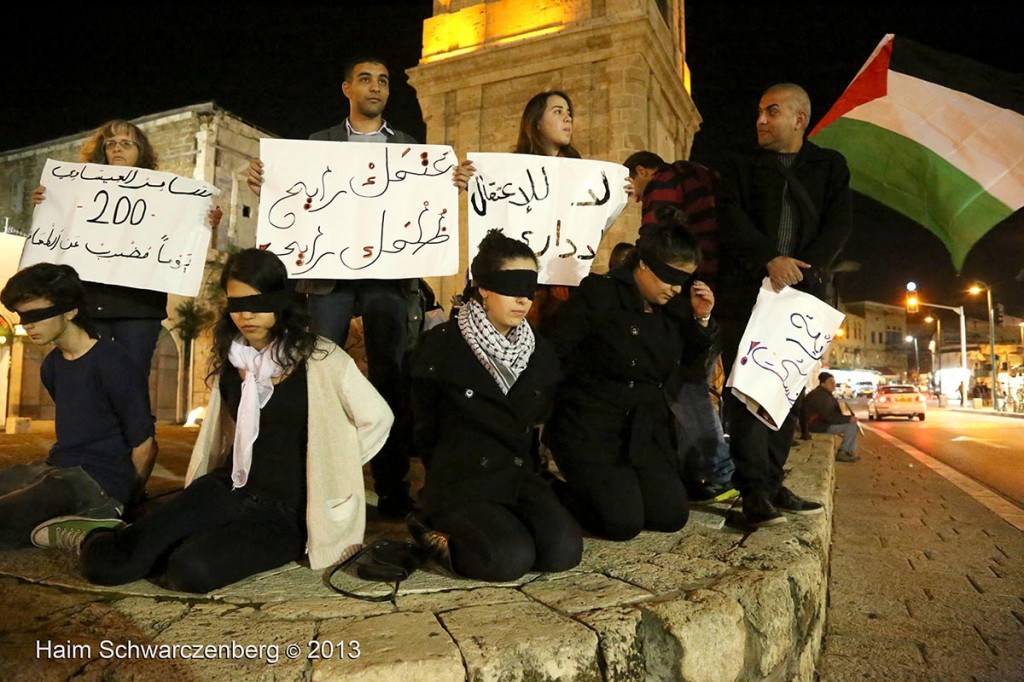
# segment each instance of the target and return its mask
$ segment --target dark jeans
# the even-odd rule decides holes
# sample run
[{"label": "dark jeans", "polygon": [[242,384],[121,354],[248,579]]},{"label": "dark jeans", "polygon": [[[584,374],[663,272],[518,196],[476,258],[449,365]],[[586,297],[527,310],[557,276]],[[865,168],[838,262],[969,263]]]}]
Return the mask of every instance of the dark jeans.
[{"label": "dark jeans", "polygon": [[82,569],[86,578],[97,584],[112,585],[128,583],[148,576],[159,575],[159,582],[171,589],[187,592],[204,593],[300,558],[305,548],[306,532],[301,512],[287,509],[271,500],[251,494],[243,489],[233,491],[227,472],[217,471],[197,479],[174,499],[141,518],[137,523],[115,531],[96,530],[88,536],[82,546]]},{"label": "dark jeans", "polygon": [[774,431],[750,412],[743,403],[732,394],[731,389],[726,389],[727,394],[725,403],[727,424],[730,436],[730,451],[736,470],[732,480],[742,495],[762,495],[772,500],[783,483],[784,469],[792,443],[802,405],[802,399],[797,400],[778,431]]},{"label": "dark jeans", "polygon": [[144,374],[148,378],[159,336],[162,325],[160,319],[110,318],[93,320],[100,337],[115,341],[125,348]]},{"label": "dark jeans", "polygon": [[678,452],[684,481],[691,486],[706,484],[725,484],[730,483],[735,467],[730,456],[729,445],[725,440],[721,420],[712,402],[708,383],[687,382],[682,385],[671,408],[675,421],[678,444]]},{"label": "dark jeans", "polygon": [[517,504],[511,507],[480,500],[469,501],[445,508],[429,516],[425,521],[432,527],[449,535],[449,546],[453,567],[459,575],[479,580],[501,582],[517,579],[528,571],[555,572],[571,569],[579,563],[582,555],[582,536],[579,526],[545,483],[533,475],[524,481]]},{"label": "dark jeans", "polygon": [[309,294],[309,307],[314,331],[344,348],[352,318],[357,306],[362,317],[369,380],[395,413],[395,424],[385,445],[370,462],[376,493],[382,496],[404,493],[407,488],[404,479],[409,469],[408,445],[411,440],[408,404],[402,386],[402,361],[409,344],[408,315],[408,299],[404,290],[405,281],[375,280],[338,281],[330,294]]},{"label": "dark jeans", "polygon": [[40,461],[10,467],[0,470],[0,550],[30,546],[30,532],[42,522],[58,516],[75,515],[93,518],[115,518],[121,515],[122,505],[116,500],[108,496],[98,483],[80,467],[56,467]]}]

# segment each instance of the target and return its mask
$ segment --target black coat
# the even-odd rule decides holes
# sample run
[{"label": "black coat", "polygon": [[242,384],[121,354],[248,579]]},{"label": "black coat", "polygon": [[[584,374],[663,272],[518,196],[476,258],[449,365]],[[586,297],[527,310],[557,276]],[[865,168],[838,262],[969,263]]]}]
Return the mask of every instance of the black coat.
[{"label": "black coat", "polygon": [[410,365],[414,427],[414,445],[426,468],[426,482],[420,498],[428,515],[446,506],[469,499],[485,500],[510,505],[516,503],[520,486],[525,476],[535,477],[531,451],[535,427],[544,421],[552,411],[555,389],[561,377],[558,359],[549,343],[539,336],[528,365],[506,395],[473,353],[459,330],[457,320],[451,320],[423,334]]},{"label": "black coat", "polygon": [[812,432],[825,433],[830,425],[850,423],[850,416],[843,414],[838,401],[824,386],[820,385],[804,396],[802,408],[804,420]]},{"label": "black coat", "polygon": [[[725,180],[720,189],[719,205],[721,250],[717,309],[720,315],[747,318],[754,303],[762,280],[767,274],[766,264],[779,255],[777,243],[785,179],[778,169],[777,155],[763,150],[757,150],[738,158],[724,168],[722,174]],[[842,154],[805,141],[790,171],[805,188],[809,202],[793,191],[799,214],[799,238],[792,256],[814,266],[814,271],[805,271],[805,281],[796,287],[823,298],[826,285],[831,285],[831,268],[852,231],[852,199],[849,168]]]},{"label": "black coat", "polygon": [[694,319],[687,300],[685,305],[656,306],[652,313],[645,313],[643,300],[633,278],[632,269],[624,266],[604,275],[589,275],[558,310],[546,331],[563,363],[566,378],[559,390],[555,411],[544,428],[544,441],[550,448],[560,466],[577,466],[588,462],[641,465],[652,458],[665,458],[674,463],[674,424],[668,406],[675,396],[681,368],[697,363],[702,366],[704,354],[718,333],[714,322],[703,328]]}]

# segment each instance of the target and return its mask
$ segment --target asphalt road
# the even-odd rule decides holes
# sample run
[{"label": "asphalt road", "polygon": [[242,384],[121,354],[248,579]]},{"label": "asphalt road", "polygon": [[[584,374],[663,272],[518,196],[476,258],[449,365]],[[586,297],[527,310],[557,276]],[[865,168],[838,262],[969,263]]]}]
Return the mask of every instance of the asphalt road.
[{"label": "asphalt road", "polygon": [[876,428],[911,445],[995,491],[1019,507],[1024,508],[1024,420],[936,408],[931,403],[925,422],[909,421],[902,418],[890,418],[883,421],[867,421],[866,399],[847,401],[865,426]]}]

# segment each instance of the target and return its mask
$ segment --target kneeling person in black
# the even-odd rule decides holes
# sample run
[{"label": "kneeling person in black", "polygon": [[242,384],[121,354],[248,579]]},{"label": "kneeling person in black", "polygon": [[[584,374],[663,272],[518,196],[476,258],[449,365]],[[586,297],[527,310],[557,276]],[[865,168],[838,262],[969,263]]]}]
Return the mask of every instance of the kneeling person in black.
[{"label": "kneeling person in black", "polygon": [[422,514],[408,519],[414,538],[434,551],[434,557],[460,576],[491,581],[512,581],[528,571],[564,571],[577,565],[582,555],[582,536],[578,525],[535,471],[530,460],[533,429],[549,415],[559,374],[559,362],[550,344],[535,335],[526,318],[537,283],[537,260],[528,246],[494,231],[483,240],[471,266],[475,290],[456,318],[426,333],[414,355],[411,368],[415,447],[426,467],[426,482],[421,494]]}]

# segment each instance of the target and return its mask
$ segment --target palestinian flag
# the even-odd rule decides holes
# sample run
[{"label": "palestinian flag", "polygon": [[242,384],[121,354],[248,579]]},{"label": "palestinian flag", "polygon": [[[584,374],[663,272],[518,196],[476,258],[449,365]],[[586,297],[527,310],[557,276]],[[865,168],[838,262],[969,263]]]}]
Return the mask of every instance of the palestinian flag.
[{"label": "palestinian flag", "polygon": [[850,164],[852,188],[901,213],[933,232],[945,245],[958,272],[971,248],[993,227],[1024,205],[1024,78],[961,57],[946,54],[889,34],[885,37],[834,106],[811,133],[815,143],[840,151]]}]

